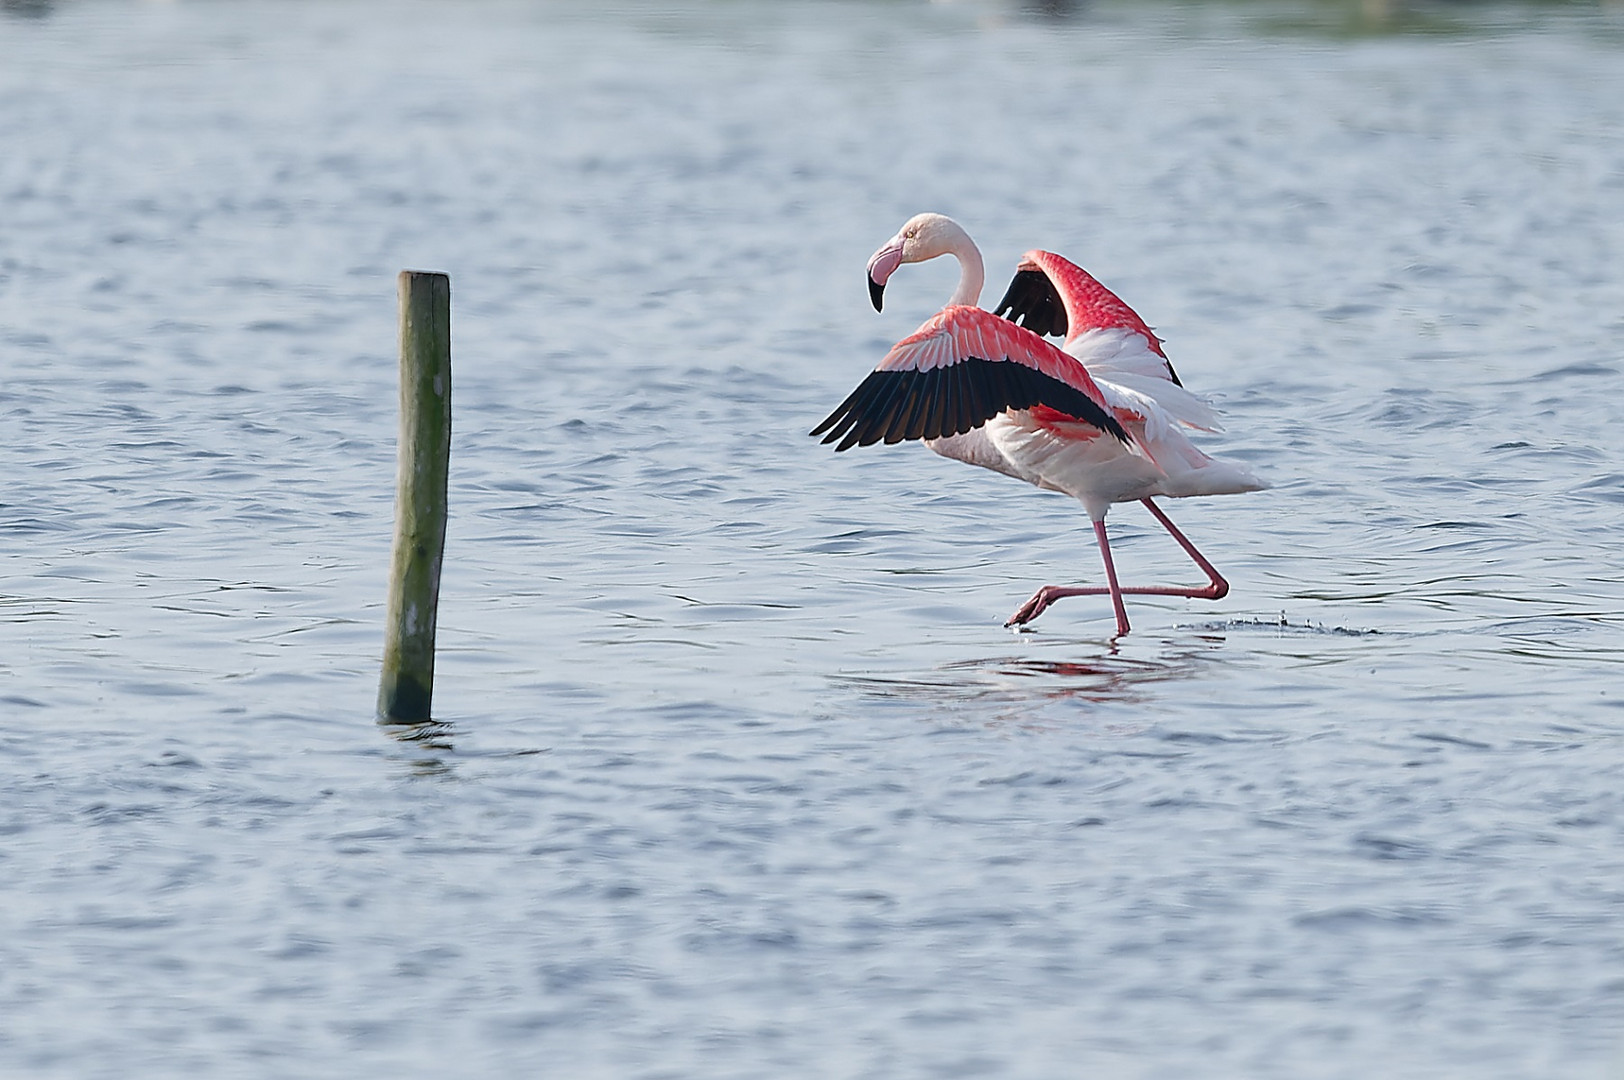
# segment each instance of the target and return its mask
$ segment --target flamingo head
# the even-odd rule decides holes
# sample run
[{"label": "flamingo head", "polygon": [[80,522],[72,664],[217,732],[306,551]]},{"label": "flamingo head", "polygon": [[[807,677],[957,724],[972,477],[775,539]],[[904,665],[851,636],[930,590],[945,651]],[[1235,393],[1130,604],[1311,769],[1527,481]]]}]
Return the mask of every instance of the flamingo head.
[{"label": "flamingo head", "polygon": [[871,300],[876,311],[882,310],[884,288],[890,277],[901,264],[924,261],[954,252],[969,241],[968,234],[952,219],[938,213],[922,213],[912,218],[869,259],[867,270]]}]

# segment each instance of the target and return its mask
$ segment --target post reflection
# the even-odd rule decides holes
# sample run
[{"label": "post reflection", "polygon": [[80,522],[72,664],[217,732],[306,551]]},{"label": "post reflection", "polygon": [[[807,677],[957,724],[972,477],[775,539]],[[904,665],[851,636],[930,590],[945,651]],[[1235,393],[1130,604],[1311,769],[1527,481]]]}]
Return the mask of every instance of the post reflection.
[{"label": "post reflection", "polygon": [[55,6],[54,0],[0,0],[0,11],[7,15],[28,18],[42,18],[51,14]]},{"label": "post reflection", "polygon": [[[455,751],[453,737],[456,732],[452,724],[430,720],[413,723],[379,721],[378,728],[395,741],[419,750],[428,751],[433,755],[452,755]],[[409,758],[405,762],[414,776],[429,778],[451,776],[455,766],[443,756],[421,756]]]}]

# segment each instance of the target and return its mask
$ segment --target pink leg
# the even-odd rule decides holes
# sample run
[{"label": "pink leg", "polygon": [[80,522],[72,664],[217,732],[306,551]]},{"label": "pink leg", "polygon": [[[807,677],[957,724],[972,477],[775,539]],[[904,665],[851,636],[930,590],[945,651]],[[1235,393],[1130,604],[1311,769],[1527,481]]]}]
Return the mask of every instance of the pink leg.
[{"label": "pink leg", "polygon": [[1101,554],[1107,578],[1108,586],[1113,603],[1117,627],[1117,637],[1129,634],[1130,628],[1123,598],[1123,592],[1118,581],[1108,541],[1104,519],[1093,522],[1098,546]]},{"label": "pink leg", "polygon": [[1116,617],[1118,636],[1126,635],[1131,629],[1122,597],[1124,592],[1118,582],[1103,520],[1093,522],[1097,541],[1105,568],[1108,585],[1104,587],[1095,586],[1077,587],[1043,586],[1006,622],[1005,626],[1022,625],[1035,618],[1057,600],[1068,597],[1090,595],[1111,595]]},{"label": "pink leg", "polygon": [[1209,584],[1201,587],[1167,586],[1119,587],[1102,520],[1094,523],[1096,535],[1106,570],[1108,586],[1071,587],[1043,586],[1006,622],[1006,626],[1022,625],[1034,619],[1056,601],[1065,597],[1092,595],[1111,595],[1116,613],[1118,636],[1129,633],[1129,625],[1122,599],[1123,595],[1163,595],[1217,600],[1229,592],[1229,584],[1154,502],[1147,497],[1142,503],[1209,578]]},{"label": "pink leg", "polygon": [[1226,596],[1230,587],[1228,583],[1215,568],[1196,548],[1151,499],[1147,498],[1140,501],[1166,529],[1172,537],[1208,576],[1210,584],[1204,588],[1192,589],[1173,588],[1163,594],[1217,600]]}]

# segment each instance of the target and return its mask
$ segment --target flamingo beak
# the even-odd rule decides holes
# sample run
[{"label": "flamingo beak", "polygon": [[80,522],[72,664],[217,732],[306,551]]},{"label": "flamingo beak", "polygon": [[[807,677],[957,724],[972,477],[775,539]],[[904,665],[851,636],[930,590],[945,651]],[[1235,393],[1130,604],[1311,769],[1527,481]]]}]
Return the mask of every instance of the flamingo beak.
[{"label": "flamingo beak", "polygon": [[876,311],[883,311],[883,294],[885,285],[892,274],[903,261],[903,242],[901,237],[894,239],[874,254],[869,261],[867,271],[871,301]]}]

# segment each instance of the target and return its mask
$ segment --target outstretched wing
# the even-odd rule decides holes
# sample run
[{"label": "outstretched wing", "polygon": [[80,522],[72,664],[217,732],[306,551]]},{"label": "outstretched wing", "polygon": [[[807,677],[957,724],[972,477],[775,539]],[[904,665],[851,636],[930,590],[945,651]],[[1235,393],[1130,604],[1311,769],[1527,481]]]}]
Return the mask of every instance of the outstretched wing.
[{"label": "outstretched wing", "polygon": [[1129,444],[1129,434],[1106,406],[1104,397],[1081,363],[1038,336],[975,306],[950,306],[926,323],[919,331],[897,343],[877,367],[841,405],[810,433],[842,451],[852,446],[946,437],[973,430],[1006,410],[1022,410],[1041,405],[1093,425]]},{"label": "outstretched wing", "polygon": [[1035,249],[1025,254],[1003,299],[993,311],[1040,335],[1062,336],[1068,343],[1092,329],[1122,329],[1143,336],[1147,346],[1165,363],[1168,380],[1182,386],[1157,337],[1133,309],[1084,270],[1060,256]]}]

